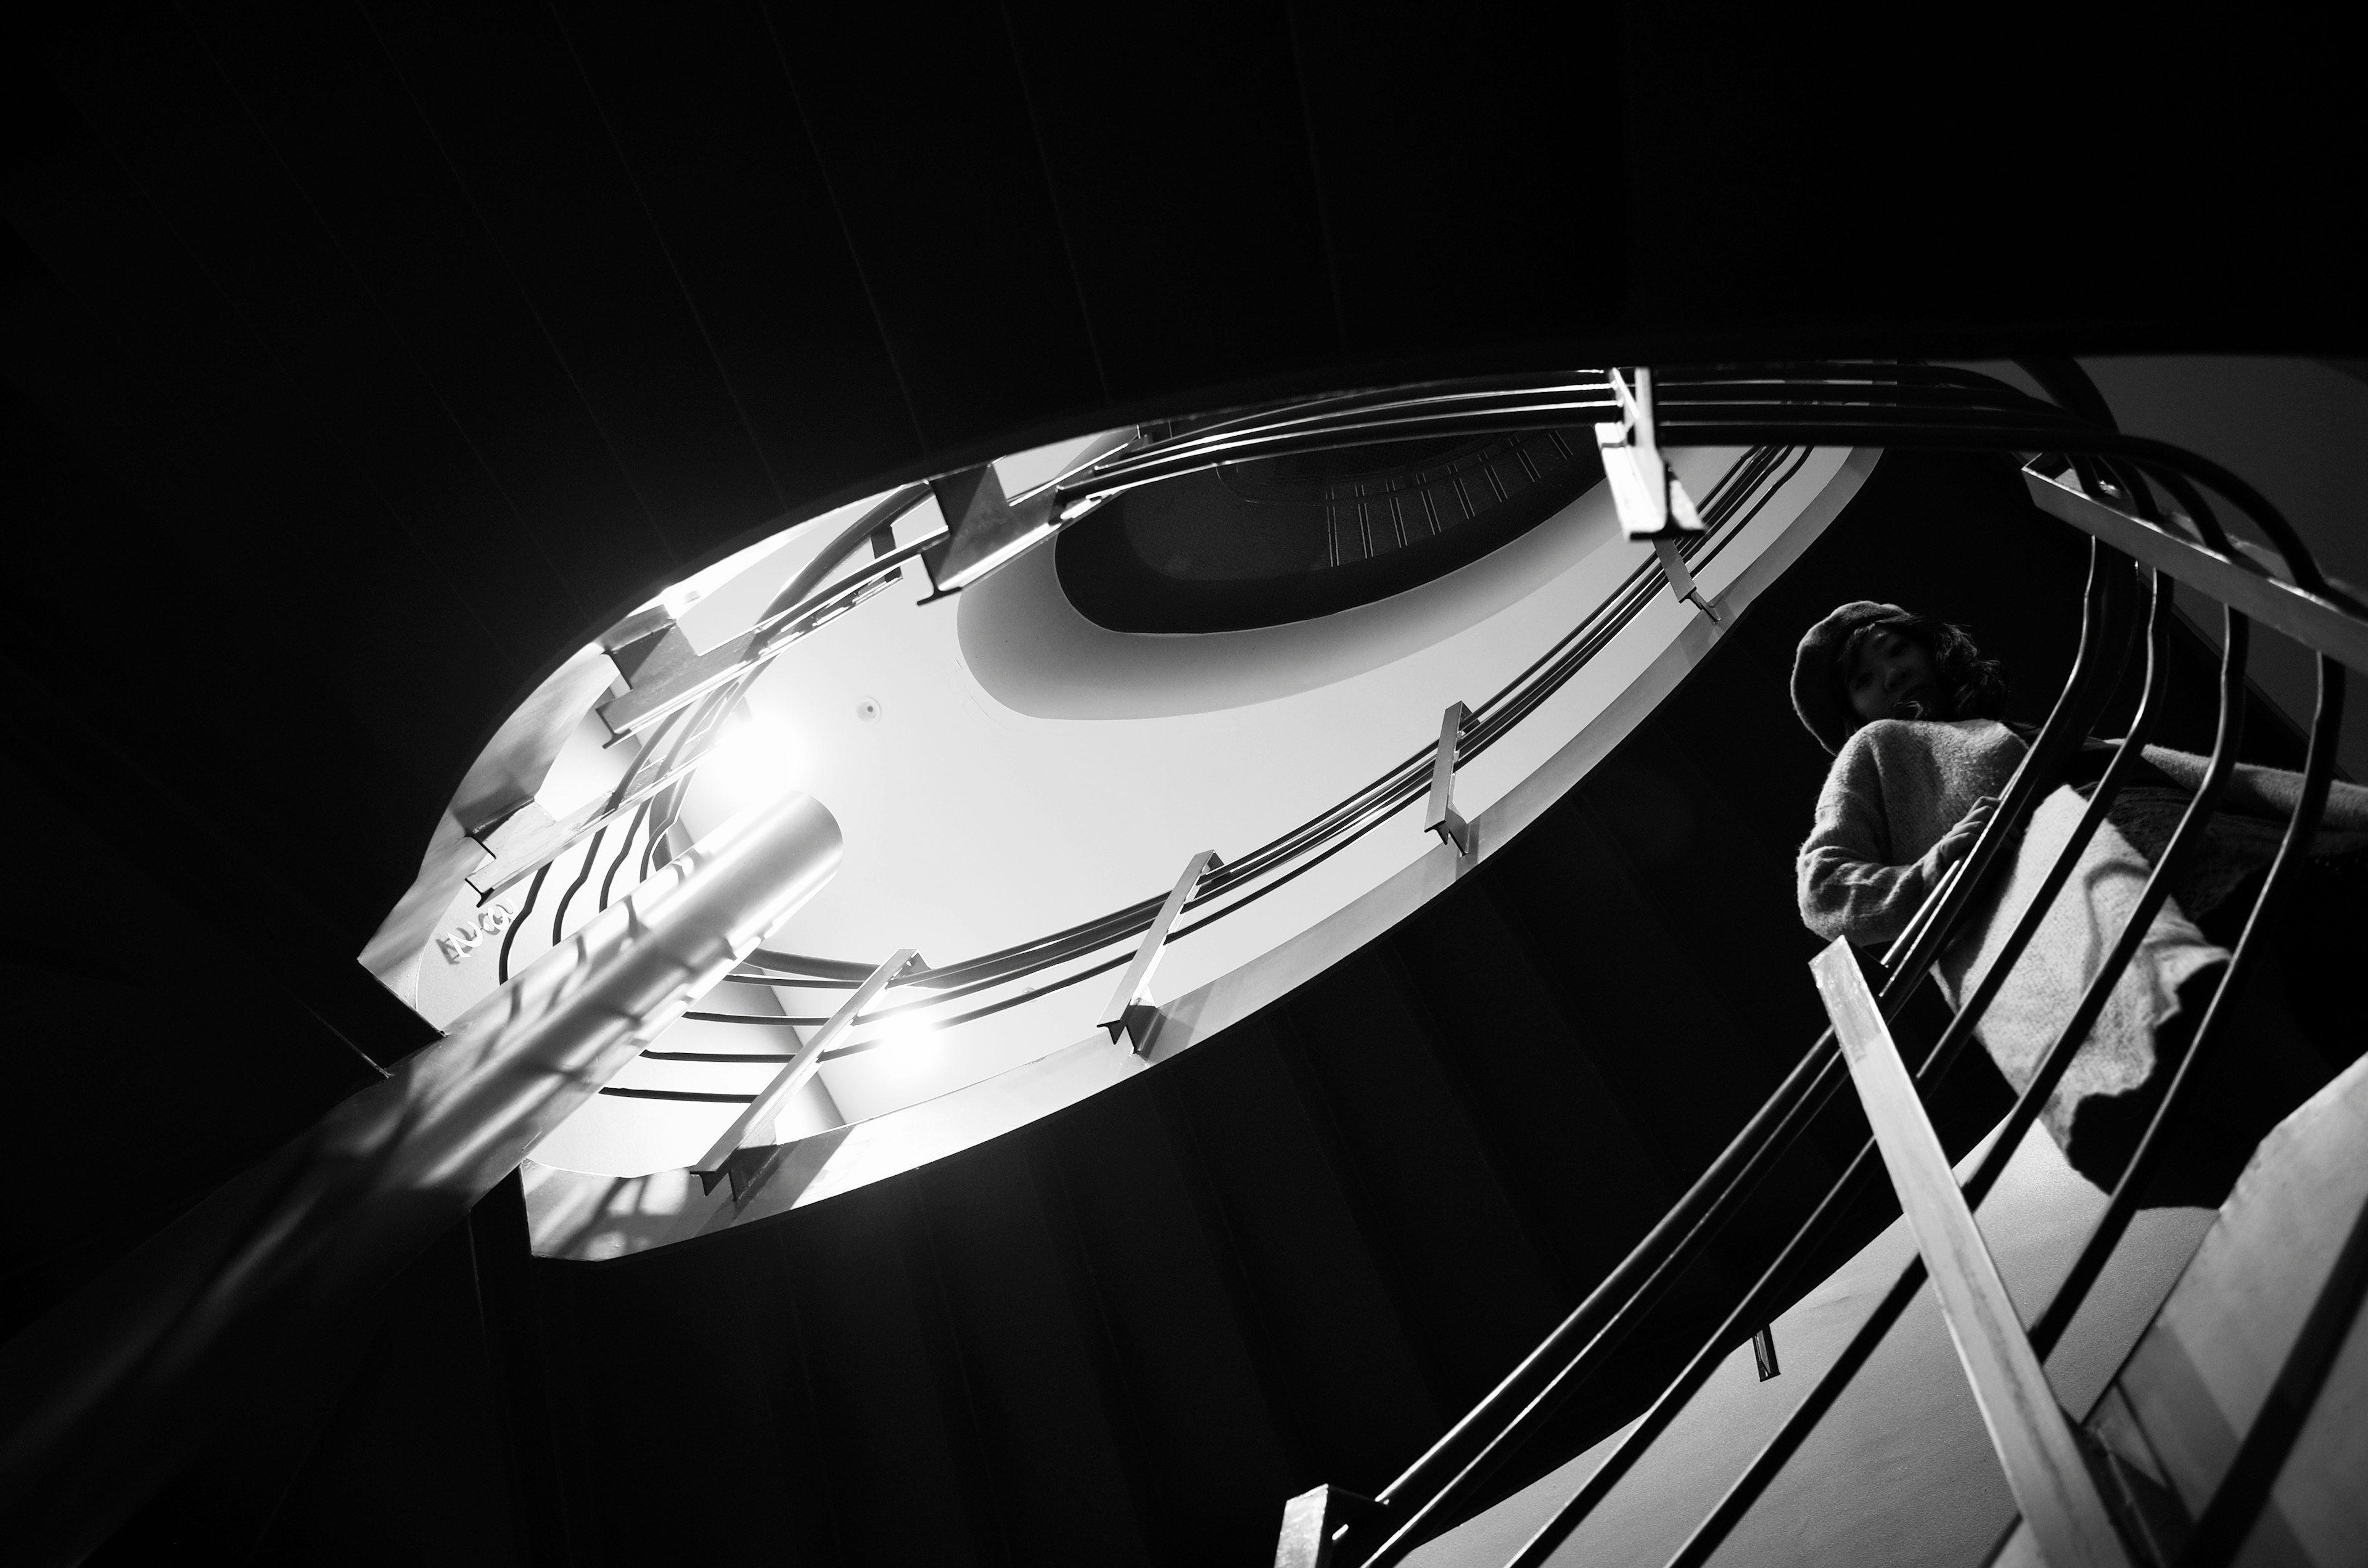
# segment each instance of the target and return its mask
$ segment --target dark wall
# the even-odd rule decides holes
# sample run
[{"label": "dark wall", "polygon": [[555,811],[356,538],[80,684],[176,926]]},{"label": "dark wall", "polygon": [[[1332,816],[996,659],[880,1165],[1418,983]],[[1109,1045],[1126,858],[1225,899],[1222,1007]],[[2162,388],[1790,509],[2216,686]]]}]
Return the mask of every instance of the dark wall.
[{"label": "dark wall", "polygon": [[[1369,7],[1251,6],[1081,27],[1018,7],[933,17],[753,3],[716,7],[242,9],[105,3],[17,17],[0,64],[19,125],[0,160],[0,431],[9,474],[8,796],[27,870],[9,918],[10,985],[45,1055],[9,1108],[9,1153],[40,1197],[8,1265],[9,1323],[21,1323],[350,1087],[427,1037],[351,960],[415,869],[436,813],[493,727],[559,658],[641,597],[775,526],[890,483],[1090,426],[1417,374],[1736,356],[2197,349],[2368,353],[2345,257],[2361,217],[2347,52],[2279,33],[1984,29],[1884,59],[1826,28],[1583,10],[1383,21]],[[2150,84],[2197,111],[2128,114],[2122,85]]]},{"label": "dark wall", "polygon": [[[1796,633],[1839,598],[1881,596],[1967,621],[2015,667],[2018,716],[2042,717],[2076,642],[2085,544],[2025,507],[2012,467],[1989,459],[1887,456],[1847,513],[1651,719],[1519,842],[1386,938],[1276,1006],[1136,1080],[984,1147],[780,1218],[609,1265],[527,1262],[514,1191],[480,1210],[475,1300],[409,1284],[381,1334],[444,1336],[443,1382],[387,1354],[362,1366],[291,1487],[274,1543],[376,1529],[351,1474],[402,1494],[443,1487],[505,1516],[534,1562],[731,1562],[760,1554],[803,1562],[1264,1562],[1282,1498],[1322,1480],[1370,1491],[1408,1462],[1614,1264],[1805,1049],[1823,1022],[1804,967],[1816,944],[1793,915],[1790,866],[1827,760],[1788,711],[1786,676]],[[1846,1103],[1829,1114],[1608,1375],[1581,1394],[1490,1491],[1505,1490],[1624,1421],[1744,1286],[1864,1134]],[[2004,1109],[2004,1085],[1976,1053],[1935,1108],[1951,1151],[1966,1149]],[[507,1500],[490,1466],[461,1488],[438,1444],[507,1442]],[[1804,1289],[1890,1217],[1878,1194],[1796,1282]],[[2209,669],[2181,668],[2173,692],[2209,691]],[[1942,1016],[1925,1006],[1905,1027],[1928,1037]]]}]

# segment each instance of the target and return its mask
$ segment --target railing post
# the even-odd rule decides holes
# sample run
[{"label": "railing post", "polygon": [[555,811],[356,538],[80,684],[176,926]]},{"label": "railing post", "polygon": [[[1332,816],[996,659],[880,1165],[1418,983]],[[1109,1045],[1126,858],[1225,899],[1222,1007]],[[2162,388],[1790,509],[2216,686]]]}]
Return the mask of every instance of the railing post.
[{"label": "railing post", "polygon": [[1949,1330],[2029,1536],[2050,1568],[2127,1568],[2128,1555],[2017,1312],[1847,940],[1838,937],[1810,966],[1912,1233],[1929,1270]]},{"label": "railing post", "polygon": [[845,1003],[803,1041],[769,1083],[690,1169],[701,1177],[703,1190],[711,1191],[724,1176],[728,1161],[746,1145],[771,1143],[773,1126],[780,1110],[818,1068],[823,1053],[850,1028],[860,1013],[920,960],[916,949],[901,948],[861,982]]},{"label": "railing post", "polygon": [[1632,540],[1656,540],[1702,533],[1705,528],[1690,496],[1668,467],[1656,441],[1652,371],[1637,368],[1633,392],[1616,368],[1606,374],[1623,417],[1620,421],[1599,423],[1595,427],[1607,479],[1624,533]]},{"label": "railing post", "polygon": [[1653,546],[1673,593],[1680,601],[1691,601],[1713,624],[1724,624],[1720,612],[1701,588],[1683,560],[1677,539],[1663,537],[1653,540]]},{"label": "railing post", "polygon": [[1286,1502],[1273,1568],[1330,1568],[1336,1535],[1352,1519],[1372,1512],[1377,1506],[1372,1501],[1332,1485],[1320,1485]]},{"label": "railing post", "polygon": [[1454,808],[1452,801],[1454,777],[1459,759],[1461,733],[1471,723],[1471,711],[1463,702],[1451,702],[1443,711],[1435,755],[1424,829],[1440,835],[1442,840],[1454,846],[1460,857],[1469,858],[1474,850],[1474,840],[1471,825]]},{"label": "railing post", "polygon": [[1680,601],[1691,601],[1715,625],[1723,619],[1692,576],[1679,551],[1680,540],[1706,531],[1693,502],[1663,457],[1656,439],[1652,371],[1637,367],[1633,392],[1617,368],[1606,373],[1623,418],[1596,425],[1600,453],[1622,530],[1629,539],[1651,542],[1673,593]]},{"label": "railing post", "polygon": [[1114,1043],[1123,1035],[1129,1037],[1139,1055],[1148,1050],[1155,1007],[1149,1001],[1149,986],[1167,937],[1184,903],[1203,876],[1219,863],[1215,851],[1203,851],[1193,856],[1155,919],[1115,992],[1099,1026],[1109,1031]]},{"label": "railing post", "polygon": [[1772,1325],[1764,1325],[1753,1335],[1751,1341],[1759,1381],[1765,1381],[1780,1376],[1782,1370],[1772,1333]]},{"label": "railing post", "polygon": [[948,529],[947,535],[922,557],[937,595],[949,594],[981,579],[1059,530],[1054,494],[1047,490],[1015,506],[1008,498],[992,463],[930,481]]}]

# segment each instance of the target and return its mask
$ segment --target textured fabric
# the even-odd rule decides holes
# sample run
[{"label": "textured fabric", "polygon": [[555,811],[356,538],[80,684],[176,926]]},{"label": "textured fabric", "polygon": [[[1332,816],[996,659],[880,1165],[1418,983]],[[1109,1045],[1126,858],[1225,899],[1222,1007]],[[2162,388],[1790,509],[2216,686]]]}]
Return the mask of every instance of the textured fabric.
[{"label": "textured fabric", "polygon": [[[1803,921],[1820,937],[1874,946],[1896,939],[1969,841],[1950,833],[1981,798],[1999,795],[2026,750],[2022,739],[1994,721],[1876,722],[1856,732],[1836,756],[1796,868]],[[2301,783],[2294,774],[2243,766],[2235,771],[2205,840],[2155,919],[2043,1114],[2043,1122],[2079,1166],[2074,1137],[2083,1107],[2135,1102],[2157,1088],[2169,1054],[2184,1048],[2180,987],[2228,955],[2195,925],[2182,901],[2207,914],[2254,881],[2274,854]],[[2124,788],[1975,1033],[2016,1089],[2027,1085],[2123,926],[2209,762],[2193,755],[2148,746],[2140,782]],[[2083,814],[2085,792],[2061,787],[2039,805],[1996,891],[1939,961],[1938,975],[1953,1006],[1987,971]],[[2325,863],[2354,863],[2368,847],[2368,789],[2335,783],[2313,851]]]},{"label": "textured fabric", "polygon": [[1860,719],[1841,699],[1834,665],[1856,631],[1883,620],[1907,618],[1907,612],[1898,606],[1873,601],[1854,601],[1839,607],[1805,633],[1796,650],[1790,687],[1796,715],[1828,754],[1838,754]]},{"label": "textured fabric", "polygon": [[[1980,1019],[1976,1036],[2017,1093],[2028,1085],[2133,914],[2154,864],[2108,821],[2100,824],[2019,962]],[[2110,994],[2096,1023],[2042,1112],[2043,1122],[2069,1155],[2080,1106],[2093,1096],[2128,1096],[2147,1085],[2157,1073],[2158,1031],[2180,1012],[2180,988],[2191,976],[2226,959],[2226,952],[2205,937],[2171,899],[2165,902]],[[1952,1006],[1958,1006],[1990,967],[2069,839],[2087,802],[2075,790],[2060,787],[2041,802],[2006,869],[2002,886],[1967,923],[1967,931],[1941,955],[1937,971]]]},{"label": "textured fabric", "polygon": [[2002,723],[1987,720],[1937,722],[1883,720],[1864,725],[1848,739],[1834,760],[1818,801],[1813,829],[1796,862],[1798,904],[1806,926],[1824,939],[1844,937],[1861,947],[1888,943],[1903,930],[1955,856],[1940,852],[1944,839],[1980,798],[1998,796],[2023,756],[2024,743]]}]

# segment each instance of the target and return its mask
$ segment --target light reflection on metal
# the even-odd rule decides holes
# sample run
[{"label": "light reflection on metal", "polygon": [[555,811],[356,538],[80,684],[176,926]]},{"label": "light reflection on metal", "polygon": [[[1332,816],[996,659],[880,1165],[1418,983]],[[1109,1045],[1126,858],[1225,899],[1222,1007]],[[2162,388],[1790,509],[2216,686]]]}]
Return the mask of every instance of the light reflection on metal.
[{"label": "light reflection on metal", "polygon": [[313,1377],[344,1324],[370,1321],[386,1287],[431,1243],[833,875],[843,847],[837,824],[820,803],[800,794],[735,817],[455,1021],[446,1037],[338,1106],[281,1150],[216,1191],[85,1289],[74,1310],[56,1312],[0,1348],[0,1387],[12,1418],[0,1437],[11,1561],[79,1561],[175,1466],[213,1437],[234,1392],[262,1380]]},{"label": "light reflection on metal", "polygon": [[2146,564],[2363,674],[2368,674],[2368,620],[2348,605],[2275,577],[2249,559],[2221,553],[2091,497],[2063,480],[2052,479],[2027,466],[2022,474],[2031,497],[2040,508]]},{"label": "light reflection on metal", "polygon": [[1635,386],[1633,392],[1616,369],[1607,374],[1622,419],[1594,426],[1608,482],[1624,533],[1631,539],[1657,540],[1702,533],[1704,527],[1688,494],[1669,468],[1656,440],[1651,370],[1640,367],[1634,371]]},{"label": "light reflection on metal", "polygon": [[1138,1055],[1148,1050],[1155,1007],[1150,999],[1150,983],[1168,935],[1184,904],[1203,876],[1219,863],[1214,850],[1194,854],[1149,928],[1114,994],[1099,1026],[1109,1031],[1114,1043],[1123,1035],[1130,1039]]},{"label": "light reflection on metal", "polygon": [[937,594],[949,594],[977,581],[1051,537],[1062,527],[1052,489],[1041,489],[1017,506],[1006,496],[998,472],[991,463],[935,480],[931,483],[949,532],[923,557]]},{"label": "light reflection on metal", "polygon": [[1682,601],[1691,601],[1714,624],[1724,623],[1719,611],[1700,587],[1684,561],[1680,552],[1679,542],[1675,538],[1664,537],[1653,540],[1653,545],[1673,593]]},{"label": "light reflection on metal", "polygon": [[1443,711],[1434,761],[1423,829],[1439,834],[1443,841],[1452,844],[1462,857],[1469,858],[1474,852],[1473,831],[1469,823],[1455,809],[1452,800],[1462,734],[1471,722],[1471,710],[1463,702],[1451,702]]},{"label": "light reflection on metal", "polygon": [[663,661],[655,655],[636,670],[632,689],[597,709],[614,738],[624,740],[765,663],[824,622],[885,588],[902,564],[933,548],[941,536],[932,536],[872,559],[781,613],[702,655],[691,653],[677,628],[662,635],[677,641],[681,646]]},{"label": "light reflection on metal", "polygon": [[775,1142],[775,1125],[780,1111],[819,1067],[823,1053],[837,1042],[858,1017],[886,988],[914,967],[923,967],[916,949],[901,948],[858,985],[845,1003],[809,1036],[754,1100],[690,1169],[700,1176],[709,1191],[722,1176],[726,1164],[742,1147]]},{"label": "light reflection on metal", "polygon": [[2021,1515],[2046,1562],[2060,1568],[2123,1568],[2130,1562],[2098,1488],[1939,1142],[1852,949],[1839,937],[1812,961],[1812,971],[1915,1241],[1930,1275],[1943,1317]]}]

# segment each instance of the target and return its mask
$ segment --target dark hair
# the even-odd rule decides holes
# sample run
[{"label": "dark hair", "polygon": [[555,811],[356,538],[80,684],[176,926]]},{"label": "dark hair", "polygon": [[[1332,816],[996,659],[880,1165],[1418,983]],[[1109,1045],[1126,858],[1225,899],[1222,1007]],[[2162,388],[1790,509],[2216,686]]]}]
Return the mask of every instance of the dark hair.
[{"label": "dark hair", "polygon": [[1937,679],[1952,711],[1932,716],[1940,719],[2003,718],[2009,685],[2004,665],[1999,659],[1983,657],[1965,627],[1907,612],[1861,626],[1846,641],[1833,665],[1835,683],[1840,689],[1842,711],[1853,712],[1847,687],[1847,671],[1861,640],[1879,631],[1897,633],[1921,645],[1932,660]]}]

